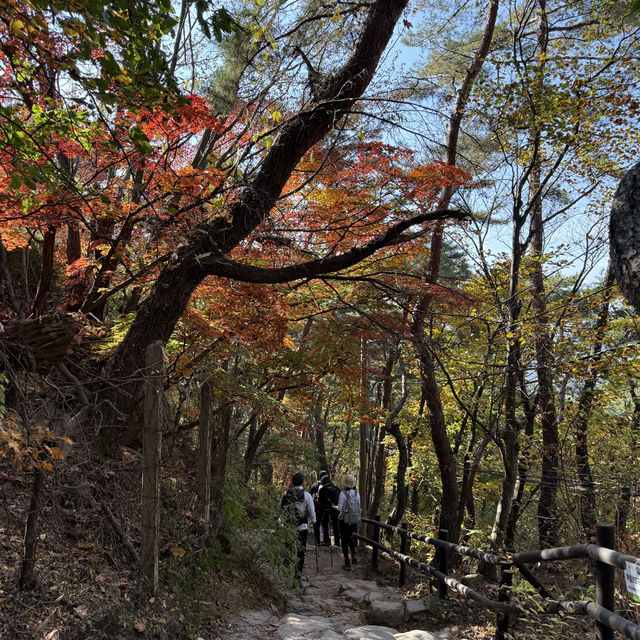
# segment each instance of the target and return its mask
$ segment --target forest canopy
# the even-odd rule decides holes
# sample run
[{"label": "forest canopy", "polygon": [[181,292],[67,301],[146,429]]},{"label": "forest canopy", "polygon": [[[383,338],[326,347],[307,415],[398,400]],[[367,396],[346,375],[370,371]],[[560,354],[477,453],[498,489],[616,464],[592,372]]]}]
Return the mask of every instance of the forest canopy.
[{"label": "forest canopy", "polygon": [[599,520],[617,521],[619,540],[634,550],[636,466],[640,420],[636,315],[620,296],[608,264],[606,232],[613,194],[624,172],[638,159],[638,12],[631,2],[602,1],[455,3],[448,0],[296,1],[121,1],[5,0],[0,12],[0,458],[17,473],[50,474],[82,451],[95,462],[141,450],[146,349],[163,344],[163,456],[195,469],[203,388],[211,386],[212,463],[218,486],[209,506],[223,526],[227,479],[239,477],[244,487],[283,483],[296,468],[356,474],[365,512],[397,525],[402,518],[498,549],[535,544],[545,547],[589,541]]}]

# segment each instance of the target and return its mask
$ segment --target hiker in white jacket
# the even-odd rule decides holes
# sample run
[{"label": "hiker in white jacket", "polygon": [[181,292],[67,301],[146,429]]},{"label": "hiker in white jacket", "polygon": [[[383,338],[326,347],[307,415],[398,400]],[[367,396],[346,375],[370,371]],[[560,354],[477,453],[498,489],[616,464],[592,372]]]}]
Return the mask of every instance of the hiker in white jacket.
[{"label": "hiker in white jacket", "polygon": [[357,559],[355,554],[356,542],[354,536],[361,521],[361,507],[360,496],[355,486],[355,477],[348,473],[343,480],[343,485],[344,489],[340,492],[337,508],[339,513],[340,535],[341,542],[344,559],[343,569],[350,570],[352,563],[356,565]]}]

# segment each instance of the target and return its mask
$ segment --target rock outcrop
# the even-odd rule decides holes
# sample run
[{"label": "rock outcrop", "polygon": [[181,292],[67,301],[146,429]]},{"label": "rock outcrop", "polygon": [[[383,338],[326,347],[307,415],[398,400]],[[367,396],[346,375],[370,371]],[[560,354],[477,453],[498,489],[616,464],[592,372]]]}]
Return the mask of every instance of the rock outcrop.
[{"label": "rock outcrop", "polygon": [[640,312],[640,162],[625,174],[616,191],[612,205],[609,229],[611,266],[617,283],[624,296],[639,314]]}]

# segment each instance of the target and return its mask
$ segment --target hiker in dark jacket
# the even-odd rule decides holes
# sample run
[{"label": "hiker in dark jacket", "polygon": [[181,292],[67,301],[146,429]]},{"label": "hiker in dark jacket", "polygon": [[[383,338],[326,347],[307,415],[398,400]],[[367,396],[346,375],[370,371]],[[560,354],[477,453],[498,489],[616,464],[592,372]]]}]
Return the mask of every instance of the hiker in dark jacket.
[{"label": "hiker in dark jacket", "polygon": [[314,532],[314,537],[316,546],[320,546],[320,529],[323,513],[318,498],[319,498],[318,494],[323,477],[328,475],[327,471],[321,470],[318,474],[318,479],[310,486],[309,492],[313,498],[316,511],[316,521],[313,528]]},{"label": "hiker in dark jacket", "polygon": [[340,493],[337,509],[339,513],[340,531],[340,535],[344,560],[343,569],[350,570],[352,564],[357,564],[357,559],[355,554],[356,546],[356,541],[353,535],[357,532],[361,519],[361,510],[360,495],[356,489],[355,478],[353,475],[349,474],[344,477],[343,484],[344,488]]},{"label": "hiker in dark jacket", "polygon": [[294,520],[298,535],[294,549],[297,555],[296,565],[294,569],[294,575],[293,586],[299,588],[304,564],[308,532],[308,523],[315,524],[316,520],[316,515],[313,500],[309,492],[304,491],[303,486],[304,478],[302,473],[298,472],[293,474],[290,488],[284,492],[280,501],[280,507],[281,511],[289,512]]},{"label": "hiker in dark jacket", "polygon": [[318,503],[322,505],[323,511],[321,523],[323,534],[323,546],[330,546],[329,523],[331,523],[334,539],[334,544],[340,547],[340,533],[337,507],[339,499],[340,491],[333,483],[328,473],[322,479],[322,484],[318,492]]}]

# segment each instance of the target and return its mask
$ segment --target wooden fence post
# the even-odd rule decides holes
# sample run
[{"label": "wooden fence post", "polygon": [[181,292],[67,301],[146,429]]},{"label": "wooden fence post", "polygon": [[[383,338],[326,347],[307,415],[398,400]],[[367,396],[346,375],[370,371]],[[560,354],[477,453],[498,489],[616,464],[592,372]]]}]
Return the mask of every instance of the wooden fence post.
[{"label": "wooden fence post", "polygon": [[[407,522],[401,522],[400,545],[400,553],[407,556],[408,548],[408,538],[407,534],[408,524]],[[399,586],[401,587],[405,586],[406,582],[406,563],[402,560],[400,564]]]},{"label": "wooden fence post", "polygon": [[155,594],[158,587],[158,548],[159,534],[161,431],[163,400],[164,355],[162,343],[158,341],[149,345],[146,350],[145,388],[144,409],[142,477],[142,505],[141,554],[140,552],[142,578],[148,591]]},{"label": "wooden fence post", "polygon": [[[614,591],[615,567],[609,565],[597,560],[595,564],[596,584],[596,604],[614,612]],[[596,541],[598,545],[604,548],[611,549],[615,549],[615,532],[613,524],[603,523],[598,523],[596,530]],[[614,640],[614,631],[602,623],[596,620],[596,640]]]},{"label": "wooden fence post", "polygon": [[[442,548],[437,550],[438,558],[439,560],[437,566],[440,571],[448,576],[448,561],[449,553],[447,549]],[[447,598],[447,585],[443,580],[439,585],[439,596],[442,600]],[[440,540],[447,541],[449,540],[449,531],[446,529],[440,529],[438,537]]]},{"label": "wooden fence post", "polygon": [[197,491],[200,517],[203,519],[205,540],[209,536],[210,522],[211,484],[212,434],[213,404],[214,391],[212,383],[208,381],[201,386],[201,396],[199,426],[199,441],[197,475]]},{"label": "wooden fence post", "polygon": [[[500,580],[498,596],[498,602],[510,602],[510,590],[513,580],[513,570],[511,566],[507,565],[500,565]],[[498,611],[496,615],[496,625],[495,640],[505,640],[509,627],[509,614]]]},{"label": "wooden fence post", "polygon": [[[373,546],[372,555],[372,569],[376,570],[378,566],[378,547]],[[379,544],[380,538],[380,528],[379,524],[373,524],[373,540]],[[376,514],[374,517],[375,523],[379,523],[381,518],[379,514]]]}]

